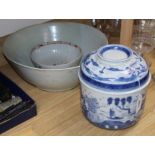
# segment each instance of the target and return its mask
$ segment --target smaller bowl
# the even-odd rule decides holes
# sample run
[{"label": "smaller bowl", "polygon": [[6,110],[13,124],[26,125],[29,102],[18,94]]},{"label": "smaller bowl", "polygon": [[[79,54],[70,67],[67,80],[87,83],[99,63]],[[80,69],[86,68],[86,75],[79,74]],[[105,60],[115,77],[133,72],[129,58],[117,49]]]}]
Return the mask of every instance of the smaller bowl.
[{"label": "smaller bowl", "polygon": [[78,66],[80,62],[82,56],[82,52],[80,48],[76,45],[72,44],[68,42],[60,41],[52,41],[54,42],[50,42],[44,43],[33,48],[30,56],[33,63],[35,67],[39,68],[48,69],[61,69],[76,66]]}]

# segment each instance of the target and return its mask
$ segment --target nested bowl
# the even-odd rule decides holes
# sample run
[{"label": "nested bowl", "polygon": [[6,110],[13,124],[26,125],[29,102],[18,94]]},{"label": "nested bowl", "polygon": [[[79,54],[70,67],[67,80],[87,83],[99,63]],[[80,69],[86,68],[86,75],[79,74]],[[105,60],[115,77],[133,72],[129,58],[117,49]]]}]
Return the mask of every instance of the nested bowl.
[{"label": "nested bowl", "polygon": [[91,51],[95,50],[104,45],[108,44],[107,38],[103,33],[96,29],[90,26],[78,23],[64,22],[53,22],[32,26],[19,31],[13,34],[8,38],[4,44],[3,48],[3,52],[5,56],[18,74],[24,78],[25,80],[41,89],[49,91],[58,91],[67,90],[73,88],[78,85],[79,82],[78,77],[78,73],[79,65],[74,67],[70,67],[63,69],[44,69],[35,67],[30,58],[30,54],[33,48],[41,44],[45,44],[49,42],[60,41],[69,42],[76,45],[80,47],[82,51],[82,55],[84,55]]},{"label": "nested bowl", "polygon": [[39,45],[33,49],[30,56],[32,61],[36,67],[46,69],[64,69],[69,67],[73,67],[79,65],[80,59],[81,61],[82,53],[82,52],[80,48],[76,45],[74,45],[68,42],[58,41],[55,41],[51,42],[47,42],[49,43]]}]

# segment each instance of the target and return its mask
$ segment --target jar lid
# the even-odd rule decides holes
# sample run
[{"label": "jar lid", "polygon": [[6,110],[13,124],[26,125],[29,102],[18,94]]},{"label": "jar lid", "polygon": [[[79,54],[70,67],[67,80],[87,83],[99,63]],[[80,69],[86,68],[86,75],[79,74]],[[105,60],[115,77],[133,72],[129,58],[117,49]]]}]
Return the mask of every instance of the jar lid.
[{"label": "jar lid", "polygon": [[144,59],[133,51],[133,50],[125,46],[116,44],[111,44],[104,46],[99,49],[96,51],[92,52],[87,55],[82,59],[81,64],[80,74],[83,79],[87,82],[96,87],[98,87],[104,89],[115,91],[116,90],[129,90],[137,88],[141,86],[145,83],[146,83],[149,77],[149,71],[146,63]]}]

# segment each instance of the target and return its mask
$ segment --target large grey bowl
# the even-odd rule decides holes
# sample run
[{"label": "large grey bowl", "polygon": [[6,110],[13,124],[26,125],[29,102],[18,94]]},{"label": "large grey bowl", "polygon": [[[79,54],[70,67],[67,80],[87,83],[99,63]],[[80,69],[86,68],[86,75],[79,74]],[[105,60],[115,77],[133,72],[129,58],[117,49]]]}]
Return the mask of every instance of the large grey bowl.
[{"label": "large grey bowl", "polygon": [[3,52],[5,56],[16,71],[24,79],[30,83],[44,90],[51,91],[60,91],[67,90],[73,88],[79,84],[78,76],[78,72],[79,66],[69,68],[61,69],[40,69],[35,67],[31,61],[30,54],[34,47],[43,43],[54,41],[63,41],[70,42],[79,46],[82,50],[83,55],[87,54],[88,52],[93,51],[104,45],[108,44],[107,39],[103,33],[94,28],[87,25],[77,23],[65,22],[53,22],[49,23],[32,26],[16,32],[9,37],[4,44],[3,48]]}]

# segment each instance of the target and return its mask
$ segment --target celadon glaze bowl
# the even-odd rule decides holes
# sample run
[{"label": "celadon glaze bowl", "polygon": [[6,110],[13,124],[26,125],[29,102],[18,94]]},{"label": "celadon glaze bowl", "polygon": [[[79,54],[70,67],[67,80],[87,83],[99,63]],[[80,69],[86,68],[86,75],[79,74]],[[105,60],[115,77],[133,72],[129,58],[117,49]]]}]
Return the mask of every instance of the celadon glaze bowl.
[{"label": "celadon glaze bowl", "polygon": [[141,115],[144,108],[147,87],[151,79],[151,77],[146,63],[144,59],[138,55],[131,49],[125,46],[121,45],[113,44],[115,45],[107,45],[97,50],[88,54],[82,59],[81,64],[81,68],[79,72],[79,77],[81,84],[81,103],[83,112],[87,119],[94,124],[102,128],[111,129],[120,129],[127,128],[135,124],[139,119]]},{"label": "celadon glaze bowl", "polygon": [[90,26],[82,24],[77,23],[65,22],[53,22],[32,26],[16,32],[10,36],[8,38],[4,44],[3,49],[4,56],[6,57],[17,73],[27,81],[32,84],[44,90],[49,91],[61,91],[71,89],[77,86],[79,82],[78,77],[78,73],[79,65],[63,69],[42,69],[35,67],[31,60],[30,55],[32,49],[38,45],[43,44],[54,41],[60,41],[69,42],[76,45],[80,47],[82,51],[82,55],[86,54],[90,51],[96,50],[100,47],[104,45],[108,44],[107,39],[103,33],[96,29]]},{"label": "celadon glaze bowl", "polygon": [[34,48],[31,53],[31,59],[35,66],[39,68],[50,69],[61,69],[65,68],[72,67],[79,65],[82,56],[82,52],[80,48],[76,45],[71,44],[71,43],[59,41],[53,41],[55,42],[51,42],[44,44],[42,44]]}]

